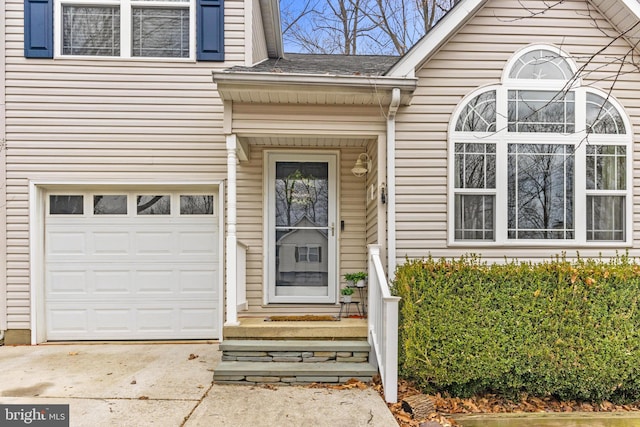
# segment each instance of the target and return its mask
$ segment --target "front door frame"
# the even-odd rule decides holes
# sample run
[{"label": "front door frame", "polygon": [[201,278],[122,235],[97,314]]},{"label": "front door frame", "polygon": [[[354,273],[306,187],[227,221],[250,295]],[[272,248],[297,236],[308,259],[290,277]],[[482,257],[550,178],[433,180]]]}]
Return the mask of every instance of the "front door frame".
[{"label": "front door frame", "polygon": [[[284,150],[266,150],[264,153],[263,180],[264,229],[263,233],[264,251],[264,281],[263,292],[265,304],[295,303],[300,304],[337,304],[338,277],[339,265],[338,259],[339,249],[339,232],[341,228],[337,226],[339,207],[339,150],[306,150],[302,151]],[[275,254],[273,248],[275,244],[275,209],[272,205],[275,196],[272,181],[275,177],[275,165],[277,161],[319,161],[328,163],[329,173],[329,194],[328,223],[329,229],[333,230],[328,240],[328,296],[275,296]]]}]

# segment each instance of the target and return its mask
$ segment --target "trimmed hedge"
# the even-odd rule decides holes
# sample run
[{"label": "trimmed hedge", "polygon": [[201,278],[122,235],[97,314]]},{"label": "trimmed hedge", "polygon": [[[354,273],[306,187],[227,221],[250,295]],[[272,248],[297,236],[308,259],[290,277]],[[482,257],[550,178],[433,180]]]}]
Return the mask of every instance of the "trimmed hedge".
[{"label": "trimmed hedge", "polygon": [[394,293],[401,297],[399,350],[401,376],[414,382],[428,392],[443,392],[462,397],[489,392],[512,398],[524,393],[537,396],[552,396],[565,400],[630,402],[640,399],[640,266],[625,255],[609,260],[578,259],[570,262],[561,257],[539,264],[511,262],[504,264],[489,264],[473,256],[453,260],[429,259],[410,261],[397,268]]}]

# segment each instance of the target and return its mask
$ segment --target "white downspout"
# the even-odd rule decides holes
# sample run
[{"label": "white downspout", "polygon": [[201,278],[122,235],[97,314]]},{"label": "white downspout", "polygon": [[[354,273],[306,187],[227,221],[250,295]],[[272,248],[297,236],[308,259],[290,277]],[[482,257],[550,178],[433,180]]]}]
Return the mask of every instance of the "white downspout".
[{"label": "white downspout", "polygon": [[386,128],[387,134],[387,215],[388,230],[387,232],[388,240],[387,244],[388,252],[388,268],[387,273],[390,280],[395,277],[396,259],[396,213],[395,198],[396,194],[395,181],[395,122],[396,114],[400,104],[401,92],[399,88],[393,88],[387,118],[387,124]]},{"label": "white downspout", "polygon": [[237,215],[237,183],[236,179],[237,165],[237,138],[235,134],[231,134],[226,136],[227,162],[227,219],[226,242],[226,315],[225,326],[235,326],[239,325],[237,313],[237,237],[236,233]]}]

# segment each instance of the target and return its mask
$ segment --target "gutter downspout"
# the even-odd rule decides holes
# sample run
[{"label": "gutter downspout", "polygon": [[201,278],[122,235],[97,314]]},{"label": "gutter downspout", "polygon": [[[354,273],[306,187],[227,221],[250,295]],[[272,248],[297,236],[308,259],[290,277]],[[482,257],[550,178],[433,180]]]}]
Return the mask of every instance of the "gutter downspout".
[{"label": "gutter downspout", "polygon": [[386,127],[387,135],[387,227],[388,269],[387,273],[390,280],[393,280],[395,276],[396,260],[396,215],[395,198],[396,194],[395,181],[395,118],[400,104],[401,96],[401,91],[398,87],[392,89],[391,100],[387,117],[387,125]]}]

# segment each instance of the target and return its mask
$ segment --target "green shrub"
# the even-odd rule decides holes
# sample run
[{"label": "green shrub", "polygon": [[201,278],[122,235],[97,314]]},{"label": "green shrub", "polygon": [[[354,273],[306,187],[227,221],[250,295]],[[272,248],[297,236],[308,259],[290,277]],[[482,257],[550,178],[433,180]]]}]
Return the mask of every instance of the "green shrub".
[{"label": "green shrub", "polygon": [[431,259],[409,261],[397,269],[393,293],[402,297],[400,309],[400,375],[414,382],[428,392],[445,392],[460,397],[489,392],[513,398],[523,393],[539,396],[554,396],[561,399],[630,401],[640,399],[640,266],[626,256],[608,260],[578,259],[570,262],[561,257],[540,264],[524,263],[489,264],[473,256],[453,260]]}]

